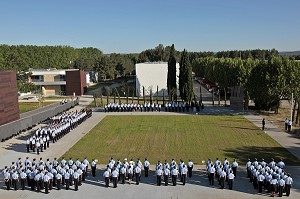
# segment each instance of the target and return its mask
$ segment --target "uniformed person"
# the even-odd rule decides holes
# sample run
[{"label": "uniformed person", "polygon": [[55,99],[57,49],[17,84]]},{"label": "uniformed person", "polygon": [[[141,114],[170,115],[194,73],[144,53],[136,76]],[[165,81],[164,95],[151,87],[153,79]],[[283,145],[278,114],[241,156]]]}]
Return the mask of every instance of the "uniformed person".
[{"label": "uniformed person", "polygon": [[5,184],[7,188],[7,190],[10,190],[11,179],[10,170],[8,167],[4,173],[4,176]]},{"label": "uniformed person", "polygon": [[57,190],[60,190],[61,188],[62,179],[62,175],[58,172],[55,177],[56,177],[56,182]]},{"label": "uniformed person", "polygon": [[228,176],[228,185],[230,190],[232,190],[233,184],[234,179],[235,177],[232,171],[231,170]]},{"label": "uniformed person", "polygon": [[112,173],[113,188],[117,188],[117,183],[118,179],[117,181],[119,173],[118,172],[116,168],[115,167]]},{"label": "uniformed person", "polygon": [[136,184],[139,185],[141,174],[141,170],[140,166],[136,166],[135,171],[134,169],[136,180]]},{"label": "uniformed person", "polygon": [[74,171],[73,177],[74,181],[74,190],[77,191],[78,191],[78,185],[79,173],[78,175],[77,171]]},{"label": "uniformed person", "polygon": [[170,175],[170,169],[169,168],[165,168],[163,172],[164,172],[164,178],[165,186],[168,186],[168,183]]},{"label": "uniformed person", "polygon": [[220,183],[221,189],[224,189],[224,183],[226,179],[226,172],[224,170],[223,168],[219,175],[220,179],[219,181]]},{"label": "uniformed person", "polygon": [[19,176],[16,170],[15,169],[12,175],[11,174],[12,181],[12,185],[15,191],[16,190],[18,189],[17,184],[19,180]]},{"label": "uniformed person", "polygon": [[70,182],[70,173],[68,169],[67,168],[65,175],[64,174],[65,182],[66,190],[69,190]]},{"label": "uniformed person", "polygon": [[260,173],[257,178],[258,184],[258,192],[261,193],[262,193],[262,189],[265,179],[265,175],[264,177],[263,173]]},{"label": "uniformed person", "polygon": [[158,166],[156,170],[157,181],[157,185],[160,186],[161,186],[161,178],[163,174],[163,172],[161,168],[161,166]]},{"label": "uniformed person", "polygon": [[284,188],[285,186],[285,181],[284,181],[282,176],[281,175],[279,182],[278,181],[279,188],[278,192],[279,190],[279,197],[282,197]]},{"label": "uniformed person", "polygon": [[25,184],[27,177],[27,175],[24,171],[23,169],[20,174],[21,184],[22,190],[26,189],[25,188]]},{"label": "uniformed person", "polygon": [[104,179],[105,183],[105,186],[108,187],[109,187],[110,173],[108,170],[107,168],[103,174]]},{"label": "uniformed person", "polygon": [[288,176],[285,181],[286,192],[286,196],[289,196],[290,194],[290,190],[293,183],[293,180],[290,174],[286,175]]},{"label": "uniformed person", "polygon": [[192,176],[192,171],[194,164],[191,159],[190,161],[189,159],[188,165],[187,163],[188,169],[188,177],[191,178]]},{"label": "uniformed person", "polygon": [[178,172],[179,174],[177,167],[175,166],[171,171],[172,178],[172,182],[173,186],[176,186],[177,182]]},{"label": "uniformed person", "polygon": [[94,159],[92,159],[91,166],[92,172],[92,176],[95,177],[96,175],[96,166],[97,164]]},{"label": "uniformed person", "polygon": [[233,162],[232,161],[232,166],[231,166],[233,173],[235,177],[237,176],[236,173],[238,166],[238,164],[235,158]]},{"label": "uniformed person", "polygon": [[213,165],[214,164],[211,164],[208,169],[208,176],[210,185],[214,186],[214,179],[215,173],[215,169]]},{"label": "uniformed person", "polygon": [[148,158],[145,158],[144,165],[145,177],[148,177],[149,172],[149,168],[150,164],[148,160],[146,159]]},{"label": "uniformed person", "polygon": [[48,174],[48,171],[46,171],[44,177],[43,176],[43,181],[45,189],[45,194],[48,194],[49,193],[48,188],[49,190],[49,184],[50,178]]},{"label": "uniformed person", "polygon": [[186,182],[186,175],[187,177],[188,169],[187,170],[186,165],[183,165],[183,168],[181,170],[181,180],[183,183],[184,186]]}]

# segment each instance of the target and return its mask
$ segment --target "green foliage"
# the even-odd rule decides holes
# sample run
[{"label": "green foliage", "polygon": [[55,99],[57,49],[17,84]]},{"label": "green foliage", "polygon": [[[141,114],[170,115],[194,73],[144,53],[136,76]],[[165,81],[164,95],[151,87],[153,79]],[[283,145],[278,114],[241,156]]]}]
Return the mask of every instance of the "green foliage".
[{"label": "green foliage", "polygon": [[208,57],[195,59],[192,63],[193,69],[197,76],[204,77],[208,80],[216,84],[220,87],[227,89],[233,86],[241,86],[245,88],[246,92],[245,91],[246,98],[250,97],[255,102],[255,106],[260,109],[264,109],[268,110],[274,108],[276,112],[279,107],[279,100],[286,97],[290,98],[292,91],[295,95],[295,99],[299,99],[300,92],[299,91],[300,80],[299,76],[300,72],[300,63],[285,57],[274,56],[267,60],[260,60],[249,59],[243,60],[239,58],[220,58]]}]

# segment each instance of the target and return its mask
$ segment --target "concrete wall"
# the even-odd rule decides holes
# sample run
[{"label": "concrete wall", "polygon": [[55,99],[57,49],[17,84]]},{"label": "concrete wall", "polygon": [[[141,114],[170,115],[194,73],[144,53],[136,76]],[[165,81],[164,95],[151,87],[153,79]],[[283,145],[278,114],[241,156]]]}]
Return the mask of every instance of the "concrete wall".
[{"label": "concrete wall", "polygon": [[54,86],[56,85],[45,85],[44,87],[46,91],[46,94],[44,95],[60,95],[60,90],[61,92],[60,85]]},{"label": "concrete wall", "polygon": [[0,125],[16,120],[20,118],[19,111],[18,97],[18,93],[16,75],[15,71],[0,71]]},{"label": "concrete wall", "polygon": [[[158,87],[158,94],[159,96],[163,96],[163,91],[166,97],[168,95],[167,88],[168,63],[164,62],[155,62],[153,63],[139,63],[135,65],[136,69],[136,95],[138,96],[142,96],[143,94],[143,85],[145,89],[145,95],[148,96],[150,95],[150,91],[152,88],[152,92],[155,97],[157,94],[157,85]],[[177,72],[177,88],[178,90],[179,74],[179,63],[176,64]],[[179,89],[176,94],[179,95]]]},{"label": "concrete wall", "polygon": [[75,100],[62,105],[57,104],[53,105],[51,105],[25,113],[23,117],[22,113],[21,119],[5,124],[1,126],[0,127],[0,140],[7,138],[19,132],[48,119],[49,118],[70,108],[76,106],[79,102],[79,100]]}]

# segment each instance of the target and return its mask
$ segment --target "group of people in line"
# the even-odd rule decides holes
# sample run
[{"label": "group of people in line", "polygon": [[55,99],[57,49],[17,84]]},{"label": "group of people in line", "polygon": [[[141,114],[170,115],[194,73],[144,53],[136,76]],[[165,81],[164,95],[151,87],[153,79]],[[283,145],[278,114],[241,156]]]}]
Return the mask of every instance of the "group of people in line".
[{"label": "group of people in line", "polygon": [[[45,193],[48,194],[50,190],[54,189],[61,190],[63,185],[67,191],[71,188],[69,187],[74,185],[74,190],[77,191],[79,186],[80,186],[87,176],[88,167],[90,164],[86,157],[82,162],[78,159],[74,162],[71,157],[68,161],[63,158],[59,162],[56,157],[52,162],[48,159],[44,161],[42,157],[40,160],[33,159],[31,162],[28,157],[23,161],[20,157],[16,162],[12,162],[10,166],[5,166],[2,172],[7,190],[11,190],[11,186],[14,190],[18,190],[20,187],[23,191],[27,186],[33,191],[41,192],[41,190],[45,190]],[[92,170],[95,170],[97,164],[93,161],[91,165]]]},{"label": "group of people in line", "polygon": [[216,158],[215,162],[214,162],[210,159],[206,162],[207,174],[210,186],[214,186],[214,182],[216,178],[222,190],[225,186],[225,182],[227,182],[228,186],[228,187],[231,191],[233,187],[233,182],[236,176],[237,176],[237,172],[238,164],[236,160],[234,159],[232,163],[230,164],[229,160],[226,158],[225,157],[224,161],[220,161],[219,158]]},{"label": "group of people in line", "polygon": [[[143,163],[138,158],[137,162],[132,159],[128,162],[126,157],[122,163],[119,159],[116,161],[112,158],[111,158],[103,175],[106,187],[109,187],[109,183],[112,182],[115,189],[118,183],[125,184],[126,180],[130,185],[134,179],[137,186],[141,180],[142,169],[144,169],[145,178],[149,177],[149,171],[150,163],[146,157]],[[163,180],[165,186],[169,186],[169,180],[171,179],[173,186],[176,186],[178,177],[184,186],[185,185],[187,176],[191,178],[192,176],[192,170],[195,164],[190,160],[186,165],[183,160],[180,160],[178,164],[176,162],[173,158],[169,165],[166,159],[162,164],[159,160],[155,167],[156,182],[157,186],[161,186]]]},{"label": "group of people in line", "polygon": [[271,162],[268,163],[263,160],[259,161],[255,158],[253,162],[249,159],[247,163],[246,164],[247,172],[247,176],[255,189],[258,189],[258,192],[261,193],[265,190],[269,193],[271,193],[271,197],[274,197],[277,192],[279,197],[283,197],[283,193],[286,193],[286,197],[290,195],[290,189],[293,183],[293,180],[290,174],[286,173],[284,169],[285,168],[285,164],[281,159],[279,162],[275,162],[273,158],[272,157]]},{"label": "group of people in line", "polygon": [[201,102],[191,102],[191,104],[190,104],[186,102],[182,102],[170,101],[171,102],[167,102],[163,105],[156,103],[145,102],[144,104],[128,103],[130,104],[124,103],[120,103],[122,104],[116,103],[111,103],[104,105],[104,111],[107,112],[134,112],[138,111],[143,112],[159,112],[162,110],[162,106],[164,107],[164,111],[167,112],[187,112],[191,111],[194,112],[198,112],[202,109],[204,109],[204,104]]},{"label": "group of people in line", "polygon": [[[13,189],[17,191],[20,187],[23,191],[27,186],[33,191],[41,192],[43,190],[47,193],[54,188],[60,190],[63,186],[68,191],[73,185],[76,192],[87,176],[89,164],[90,165],[92,177],[96,177],[97,160],[92,159],[91,164],[86,158],[83,160],[76,159],[76,161],[71,158],[67,160],[63,157],[59,162],[56,157],[52,162],[48,159],[44,161],[42,157],[38,160],[34,159],[31,162],[28,157],[23,161],[20,157],[16,162],[12,162],[10,166],[5,166],[2,172],[7,190]],[[265,189],[273,198],[277,192],[278,196],[282,197],[284,192],[289,197],[291,187],[293,183],[292,176],[284,171],[285,163],[281,160],[276,163],[273,158],[270,163],[265,162],[263,158],[260,162],[256,158],[251,163],[250,158],[246,164],[247,172],[247,176],[255,189],[261,194]],[[122,161],[111,158],[103,174],[105,185],[107,188],[111,182],[116,189],[118,183],[125,184],[127,181],[129,185],[134,180],[137,186],[140,183],[143,169],[145,178],[149,178],[150,164],[146,157],[143,163],[140,159],[127,161],[127,157]],[[171,179],[172,186],[176,186],[179,180],[184,186],[188,178],[192,178],[194,163],[190,159],[186,164],[182,159],[177,163],[173,158],[169,163],[166,159],[163,163],[158,161],[155,166],[155,173],[157,186],[163,185],[168,186]],[[237,169],[239,165],[235,159],[231,164],[226,157],[222,162],[217,157],[215,161],[209,159],[206,163],[206,170],[210,186],[214,186],[215,179],[217,180],[221,189],[224,189],[226,181],[230,190],[233,188],[233,182],[237,175]]]},{"label": "group of people in line", "polygon": [[143,112],[152,112],[156,111],[160,112],[161,110],[161,105],[159,104],[152,103],[148,102],[150,103],[145,103],[144,105],[140,104],[132,103],[129,104],[125,103],[118,104],[120,103],[110,103],[105,105],[104,107],[104,111],[107,112],[134,112],[138,111]]},{"label": "group of people in line", "polygon": [[92,116],[92,110],[90,109],[83,109],[79,111],[64,112],[51,118],[48,125],[44,127],[38,128],[38,129],[34,131],[33,135],[29,136],[27,140],[26,139],[26,144],[27,152],[37,152],[38,155],[49,147],[51,141],[54,143],[60,139],[88,118]]}]

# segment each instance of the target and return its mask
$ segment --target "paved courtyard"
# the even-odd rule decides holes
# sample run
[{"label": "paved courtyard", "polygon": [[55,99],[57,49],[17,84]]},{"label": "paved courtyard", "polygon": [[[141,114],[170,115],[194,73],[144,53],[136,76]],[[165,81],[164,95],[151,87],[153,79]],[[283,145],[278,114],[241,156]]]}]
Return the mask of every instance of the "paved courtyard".
[{"label": "paved courtyard", "polygon": [[[262,198],[269,197],[269,194],[258,194],[246,177],[244,163],[240,163],[238,174],[233,186],[233,190],[228,190],[227,186],[224,190],[220,190],[216,180],[214,187],[209,186],[208,180],[205,174],[205,169],[204,165],[196,165],[194,171],[194,176],[187,180],[187,184],[184,186],[180,183],[175,187],[169,185],[168,187],[163,186],[159,187],[155,185],[156,179],[153,172],[154,168],[147,179],[142,176],[140,186],[133,184],[131,185],[127,184],[123,185],[119,184],[117,188],[105,188],[102,176],[104,165],[97,165],[97,175],[95,178],[89,175],[86,181],[79,187],[79,191],[69,190],[53,190],[47,195],[43,193],[39,193],[28,190],[9,191],[5,190],[2,173],[0,180],[0,198],[68,198],[76,199],[77,198],[131,198],[161,198],[163,199],[200,198]],[[181,114],[179,113],[167,113],[163,112],[159,113],[104,113],[100,111],[94,111],[93,116],[68,134],[56,143],[49,146],[51,147],[39,155],[25,152],[25,140],[29,132],[27,132],[0,144],[0,158],[1,156],[0,167],[2,168],[6,165],[10,165],[11,161],[16,161],[19,156],[24,160],[27,155],[30,159],[43,157],[43,159],[59,157],[62,155],[88,132],[102,119],[108,114],[131,114],[136,115],[145,114],[149,114],[153,115],[158,114]],[[276,128],[267,122],[267,128],[266,132],[283,146],[292,152],[295,156],[299,158],[299,147],[300,141],[296,138],[292,137]],[[290,198],[300,198],[300,167],[287,167],[286,170],[291,173],[294,180],[294,185],[291,193]],[[222,108],[206,107],[201,114],[244,114],[234,112],[226,108]],[[261,117],[247,113],[245,117],[255,124],[260,127]],[[79,109],[90,103],[93,98],[87,98],[81,97],[80,105],[74,108]],[[150,160],[153,165],[156,160]]]}]

